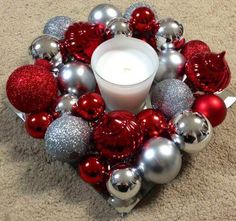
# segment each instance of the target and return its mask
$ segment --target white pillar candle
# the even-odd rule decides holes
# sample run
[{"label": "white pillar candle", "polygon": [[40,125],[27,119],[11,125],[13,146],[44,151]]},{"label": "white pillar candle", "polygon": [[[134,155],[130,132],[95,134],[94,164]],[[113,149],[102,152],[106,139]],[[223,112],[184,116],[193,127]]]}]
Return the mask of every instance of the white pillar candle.
[{"label": "white pillar candle", "polygon": [[98,47],[93,54],[91,64],[101,93],[109,110],[128,110],[134,112],[134,113],[140,110],[144,104],[146,98],[148,94],[159,65],[159,60],[156,52],[150,45],[138,39],[122,36],[118,36],[105,42]]}]

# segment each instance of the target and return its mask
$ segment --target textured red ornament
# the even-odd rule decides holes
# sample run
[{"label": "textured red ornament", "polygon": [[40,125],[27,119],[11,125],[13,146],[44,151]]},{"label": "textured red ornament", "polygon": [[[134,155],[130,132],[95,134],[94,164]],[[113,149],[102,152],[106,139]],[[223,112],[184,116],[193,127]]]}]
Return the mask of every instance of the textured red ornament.
[{"label": "textured red ornament", "polygon": [[226,61],[224,58],[225,54],[225,52],[223,52],[219,54],[211,53],[201,53],[193,55],[187,62],[186,65],[186,74],[189,80],[196,90],[202,91],[208,93],[213,93],[219,91],[221,91],[227,87],[230,81],[231,75],[231,73]]},{"label": "textured red ornament", "polygon": [[46,110],[50,105],[57,94],[57,85],[55,80],[53,76],[46,68],[35,65],[27,65],[19,68],[14,71],[10,76],[7,82],[6,90],[8,98],[12,105],[17,109],[23,112],[27,113],[38,112]]},{"label": "textured red ornament", "polygon": [[180,50],[184,45],[186,41],[184,37],[180,38],[182,39],[177,39],[173,41],[174,46],[175,50]]},{"label": "textured red ornament", "polygon": [[26,129],[29,135],[35,138],[42,139],[43,139],[47,129],[50,124],[52,123],[53,119],[52,115],[48,113],[44,112],[40,112],[42,113],[32,114],[31,114],[26,117],[25,126]]},{"label": "textured red ornament", "polygon": [[68,56],[68,54],[76,59],[84,62],[89,63],[92,55],[97,46],[101,44],[105,39],[105,33],[104,28],[100,25],[96,24],[92,24],[84,22],[78,22],[80,23],[75,23],[70,26],[66,31],[64,40],[61,43],[61,51],[63,55],[64,58]]},{"label": "textured red ornament", "polygon": [[35,65],[40,65],[38,66],[44,67],[50,71],[51,70],[51,66],[52,66],[49,61],[48,61],[44,59],[38,59],[36,60],[35,61]]},{"label": "textured red ornament", "polygon": [[112,159],[121,159],[132,156],[139,148],[141,146],[143,139],[143,134],[139,125],[134,115],[127,111],[114,111],[104,114],[94,129],[93,138],[94,138],[95,146],[100,153],[105,157]]},{"label": "textured red ornament", "polygon": [[189,60],[193,55],[197,53],[210,52],[210,50],[209,46],[205,43],[199,40],[193,40],[188,42],[183,46],[183,47],[181,51],[181,52],[186,59],[187,60]]},{"label": "textured red ornament", "polygon": [[108,166],[102,161],[101,157],[97,156],[88,156],[81,162],[80,162],[77,169],[78,173],[83,180],[88,183],[94,185],[103,183],[106,181],[108,170]]},{"label": "textured red ornament", "polygon": [[144,132],[144,136],[145,140],[147,140],[153,137],[163,136],[164,131],[165,133],[168,127],[168,124],[164,116],[160,111],[151,109],[147,109],[142,111],[137,115],[137,118]]},{"label": "textured red ornament", "polygon": [[105,107],[105,103],[103,99],[99,94],[95,93],[88,93],[86,94],[81,96],[78,101],[76,105],[74,105],[73,110],[73,114],[77,115],[75,116],[80,116],[86,120],[93,121],[91,120],[95,120],[102,116],[103,112],[104,114]]},{"label": "textured red ornament", "polygon": [[227,113],[227,109],[224,102],[221,98],[216,95],[212,94],[207,94],[209,95],[203,95],[196,98],[194,103],[192,109],[194,112],[198,112],[204,115],[211,123],[214,128],[223,122],[225,118]]}]

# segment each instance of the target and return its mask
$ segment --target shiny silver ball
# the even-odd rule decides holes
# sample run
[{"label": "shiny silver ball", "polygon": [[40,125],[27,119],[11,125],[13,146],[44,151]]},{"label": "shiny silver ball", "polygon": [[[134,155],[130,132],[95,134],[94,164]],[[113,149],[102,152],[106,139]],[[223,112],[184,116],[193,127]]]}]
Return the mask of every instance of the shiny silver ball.
[{"label": "shiny silver ball", "polygon": [[[158,82],[166,79],[170,79],[174,78],[181,79],[183,78],[183,76],[186,60],[184,56],[180,53],[179,52],[168,48],[159,52],[158,51],[159,61],[159,67],[155,77],[155,81]],[[168,44],[168,46],[172,46],[170,45]]]},{"label": "shiny silver ball", "polygon": [[52,58],[50,62],[51,66],[51,70],[54,74],[54,75],[56,78],[58,74],[60,69],[64,66],[62,55],[59,51],[59,53],[57,55]]},{"label": "shiny silver ball", "polygon": [[64,94],[70,93],[71,94],[75,94],[73,95],[79,96],[85,93],[90,91],[94,91],[96,86],[96,83],[94,75],[90,67],[87,65],[81,62],[75,61],[77,62],[71,62],[65,65],[59,70],[58,77],[58,84],[60,91]]},{"label": "shiny silver ball", "polygon": [[172,42],[177,39],[181,38],[183,36],[184,28],[183,30],[183,25],[178,22],[175,20],[171,18],[166,18],[159,21],[159,23],[160,27],[157,33],[157,38],[160,37],[167,39],[168,42]]},{"label": "shiny silver ball", "polygon": [[195,112],[187,111],[183,111],[183,112],[179,114],[173,119],[172,118],[172,123],[174,126],[176,130],[176,132],[179,136],[183,137],[185,144],[181,149],[186,152],[189,153],[196,153],[202,150],[203,148],[207,146],[211,139],[213,135],[213,130],[211,125],[207,118],[200,114]]},{"label": "shiny silver ball", "polygon": [[177,113],[190,109],[193,103],[194,99],[193,93],[192,92],[190,88],[183,82],[179,80],[175,79],[167,79],[165,80],[160,82],[156,84],[152,90],[151,95],[151,102],[152,106],[154,109],[158,109],[163,112],[166,116],[166,117],[170,118],[174,117]]},{"label": "shiny silver ball", "polygon": [[53,36],[61,40],[64,39],[64,34],[65,32],[68,28],[73,22],[73,21],[70,17],[64,16],[56,16],[52,18],[45,24],[43,32],[45,34]]},{"label": "shiny silver ball", "polygon": [[42,35],[34,40],[29,48],[29,52],[33,59],[45,59],[49,61],[60,52],[59,43],[58,39],[54,37],[47,35]]},{"label": "shiny silver ball", "polygon": [[71,113],[73,105],[77,103],[78,99],[76,96],[70,94],[66,94],[66,95],[61,96],[57,102],[58,102],[55,108],[55,112],[60,114],[67,113]]},{"label": "shiny silver ball", "polygon": [[118,169],[113,171],[108,181],[107,182],[107,189],[110,194],[115,197],[122,200],[126,200],[130,199],[136,195],[137,195],[141,188],[141,178],[138,173],[135,172],[134,169],[130,168],[126,168],[124,169]]},{"label": "shiny silver ball", "polygon": [[131,36],[132,34],[131,29],[130,31],[129,23],[125,18],[119,17],[120,18],[115,18],[110,21],[107,26],[108,31],[109,30],[113,37],[117,35],[121,35],[120,34],[127,36]]},{"label": "shiny silver ball", "polygon": [[115,18],[120,17],[122,16],[121,12],[114,6],[110,4],[100,4],[93,8],[92,11],[89,13],[88,20],[91,23],[98,24],[102,24],[106,26],[110,21],[111,20]]},{"label": "shiny silver ball", "polygon": [[145,145],[139,161],[139,169],[144,178],[148,181],[159,184],[167,183],[174,179],[178,174],[181,168],[182,163],[182,159],[181,154],[177,146],[171,141],[165,138],[160,137],[158,138],[153,138],[146,143]]},{"label": "shiny silver ball", "polygon": [[45,135],[45,144],[46,152],[54,159],[61,161],[71,161],[75,158],[81,157],[86,154],[90,147],[90,142],[91,130],[86,121],[81,118],[76,117],[65,114],[63,116],[55,120],[48,128]]},{"label": "shiny silver ball", "polygon": [[172,134],[171,137],[171,139],[179,149],[184,149],[185,148],[185,144],[184,139],[183,137],[178,135],[179,134]]}]

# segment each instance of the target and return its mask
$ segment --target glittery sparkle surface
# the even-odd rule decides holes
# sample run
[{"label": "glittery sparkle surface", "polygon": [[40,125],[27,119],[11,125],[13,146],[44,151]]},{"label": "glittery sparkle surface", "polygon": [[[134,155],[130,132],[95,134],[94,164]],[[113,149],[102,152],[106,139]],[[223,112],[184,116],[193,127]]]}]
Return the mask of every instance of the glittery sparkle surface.
[{"label": "glittery sparkle surface", "polygon": [[89,143],[90,139],[91,130],[87,122],[80,118],[65,114],[53,122],[49,127],[45,135],[45,144],[47,153],[53,158],[62,161],[70,161],[74,159],[74,157],[81,157],[87,152],[90,147]]}]

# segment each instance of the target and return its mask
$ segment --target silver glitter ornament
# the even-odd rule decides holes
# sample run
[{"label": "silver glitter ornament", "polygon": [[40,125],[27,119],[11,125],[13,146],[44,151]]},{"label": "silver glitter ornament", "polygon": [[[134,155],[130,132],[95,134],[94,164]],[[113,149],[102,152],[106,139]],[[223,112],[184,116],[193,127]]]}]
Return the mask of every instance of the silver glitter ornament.
[{"label": "silver glitter ornament", "polygon": [[137,195],[141,188],[141,178],[138,173],[136,173],[134,169],[130,168],[126,168],[124,169],[120,169],[114,170],[110,176],[109,180],[107,182],[107,189],[110,194],[115,197],[122,200],[128,200],[132,198],[136,195]]},{"label": "silver glitter ornament", "polygon": [[179,80],[175,79],[167,79],[165,80],[160,82],[156,84],[154,88],[152,89],[151,98],[151,102],[152,106],[154,109],[158,109],[164,113],[168,118],[172,118],[173,116],[179,112],[190,109],[193,103],[194,99],[193,93],[192,92],[190,88],[183,82]]},{"label": "silver glitter ornament", "polygon": [[47,35],[42,35],[34,40],[29,48],[29,52],[33,59],[45,59],[49,61],[51,60],[60,52],[59,43],[58,39],[54,37]]},{"label": "silver glitter ornament", "polygon": [[113,37],[117,35],[123,34],[123,35],[127,36],[131,36],[132,34],[131,29],[130,31],[129,23],[125,18],[119,17],[120,18],[115,18],[110,21],[107,26],[108,31],[109,30]]},{"label": "silver glitter ornament", "polygon": [[45,34],[53,36],[61,40],[64,39],[64,34],[65,32],[68,28],[73,22],[73,21],[70,17],[64,16],[56,16],[52,18],[45,24],[43,32]]},{"label": "silver glitter ornament", "polygon": [[155,77],[155,81],[158,82],[167,79],[177,78],[179,79],[183,78],[183,74],[186,61],[185,57],[180,53],[170,48],[172,45],[173,44],[169,44],[165,45],[166,48],[158,53],[159,59],[159,67]]},{"label": "silver glitter ornament", "polygon": [[84,156],[90,147],[90,142],[91,130],[86,121],[81,118],[76,117],[65,114],[63,116],[55,120],[48,128],[45,135],[45,144],[46,152],[53,158],[60,161],[69,161],[74,160],[74,157],[80,157]]},{"label": "silver glitter ornament", "polygon": [[172,118],[172,123],[176,129],[176,133],[184,139],[185,145],[181,147],[182,150],[189,153],[196,153],[200,151],[205,147],[207,146],[211,139],[213,135],[213,130],[211,125],[209,121],[202,115],[198,113],[189,111],[184,111],[176,116],[173,120]]},{"label": "silver glitter ornament", "polygon": [[55,108],[55,112],[60,114],[67,113],[71,113],[73,105],[77,103],[78,99],[76,96],[68,94],[61,96],[57,102],[58,102]]},{"label": "silver glitter ornament", "polygon": [[73,94],[79,96],[87,92],[95,90],[96,84],[95,78],[92,71],[89,66],[81,62],[75,61],[77,62],[71,62],[65,65],[59,70],[58,77],[58,85],[60,90],[63,94],[67,94],[68,93]]},{"label": "silver glitter ornament", "polygon": [[153,138],[148,141],[145,145],[139,161],[139,169],[145,180],[160,184],[167,183],[174,179],[178,174],[181,168],[182,163],[182,159],[181,154],[177,146],[171,141],[165,138],[160,137],[158,138]]},{"label": "silver glitter ornament", "polygon": [[106,26],[109,22],[111,20],[115,18],[120,17],[122,16],[121,12],[114,6],[110,4],[100,4],[93,8],[89,14],[88,19],[89,22],[92,23],[98,24],[102,24]]}]

